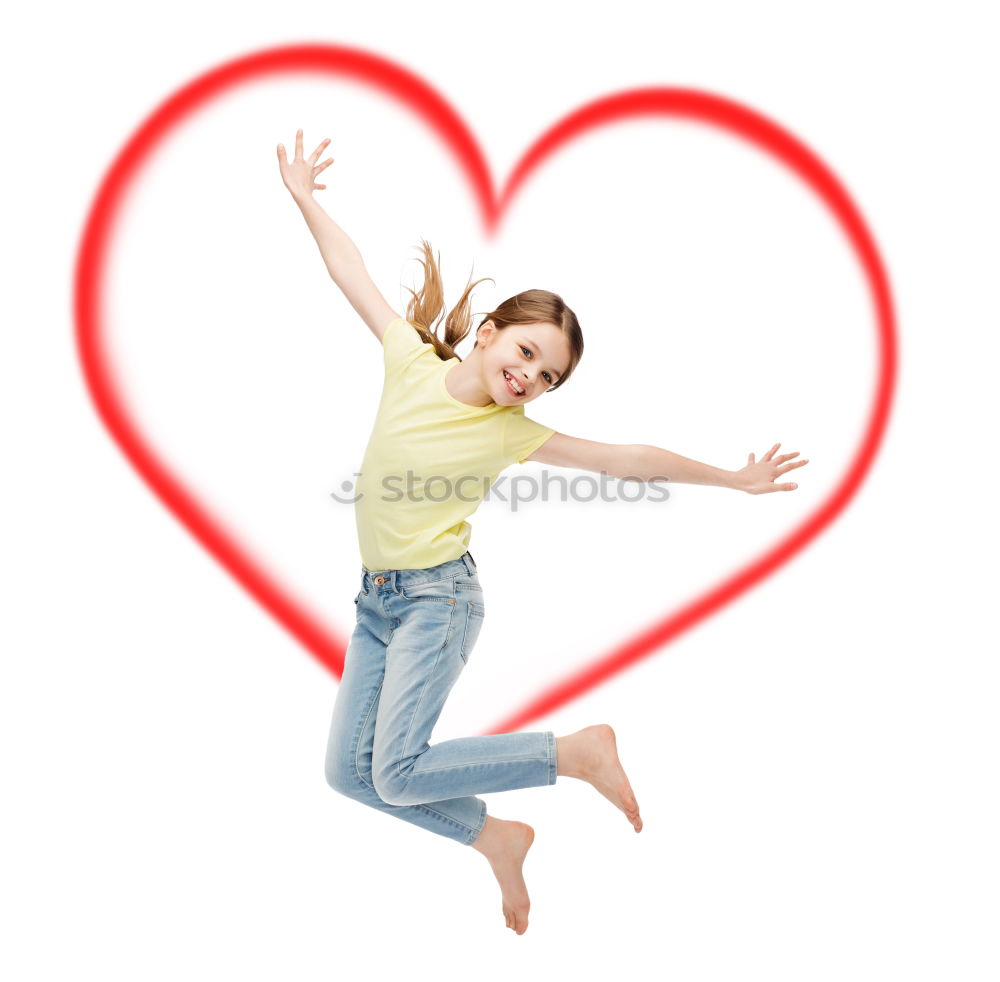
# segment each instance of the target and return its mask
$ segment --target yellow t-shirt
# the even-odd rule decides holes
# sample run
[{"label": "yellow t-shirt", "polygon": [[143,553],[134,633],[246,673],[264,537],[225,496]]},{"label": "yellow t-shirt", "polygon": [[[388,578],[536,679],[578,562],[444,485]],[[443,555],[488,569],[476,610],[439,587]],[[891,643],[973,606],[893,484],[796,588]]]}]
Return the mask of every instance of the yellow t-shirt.
[{"label": "yellow t-shirt", "polygon": [[382,395],[357,482],[355,513],[362,563],[371,570],[428,568],[459,557],[468,549],[472,527],[464,520],[474,512],[501,471],[515,462],[520,463],[557,431],[524,416],[524,406],[470,406],[454,398],[445,387],[445,374],[460,361],[455,357],[443,362],[406,319],[396,318],[387,327],[382,339],[385,371]]}]

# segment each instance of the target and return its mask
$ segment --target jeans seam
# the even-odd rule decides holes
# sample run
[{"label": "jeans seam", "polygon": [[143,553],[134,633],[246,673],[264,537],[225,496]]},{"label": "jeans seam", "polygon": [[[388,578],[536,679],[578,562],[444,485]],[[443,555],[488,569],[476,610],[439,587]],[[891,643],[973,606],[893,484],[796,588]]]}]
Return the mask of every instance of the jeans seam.
[{"label": "jeans seam", "polygon": [[358,765],[358,749],[360,742],[360,736],[368,722],[371,716],[372,710],[379,695],[384,681],[384,675],[375,691],[361,725],[356,733],[352,750],[351,756],[355,771],[361,783],[375,791],[374,784],[370,785],[365,780],[360,771]]},{"label": "jeans seam", "polygon": [[411,769],[407,779],[408,781],[417,774],[421,775],[436,774],[463,767],[484,766],[513,762],[532,761],[546,761],[551,763],[551,755],[547,753],[540,757],[536,755],[501,758],[492,758],[482,761],[474,761],[422,770]]},{"label": "jeans seam", "polygon": [[[397,761],[397,776],[403,778],[407,784],[409,779],[402,773],[402,765],[407,756],[407,747],[414,722],[427,687],[430,683],[448,640],[439,650],[434,664],[426,676],[418,698],[411,713],[406,733],[400,749],[400,757]],[[454,619],[454,607],[450,618]],[[449,638],[451,633],[451,628],[449,624]]]},{"label": "jeans seam", "polygon": [[484,828],[487,812],[486,803],[480,799],[480,816],[477,828],[472,830],[472,832],[466,844],[472,844],[478,837]]},{"label": "jeans seam", "polygon": [[[472,834],[476,832],[476,829],[437,811],[425,804],[421,803],[416,805],[400,807],[415,807],[435,816],[443,822],[456,826],[458,828],[467,830]],[[483,803],[482,807],[484,810],[485,806]]]},{"label": "jeans seam", "polygon": [[445,766],[421,771],[412,770],[406,776],[400,793],[405,795],[414,776],[436,775],[459,768],[481,766],[491,766],[498,763],[503,763],[527,761],[548,761],[547,778],[550,785],[555,783],[555,767],[553,758],[554,740],[549,732],[546,737],[551,743],[552,750],[548,750],[545,756],[540,757],[536,755],[531,756],[511,757],[486,761],[477,761]]}]

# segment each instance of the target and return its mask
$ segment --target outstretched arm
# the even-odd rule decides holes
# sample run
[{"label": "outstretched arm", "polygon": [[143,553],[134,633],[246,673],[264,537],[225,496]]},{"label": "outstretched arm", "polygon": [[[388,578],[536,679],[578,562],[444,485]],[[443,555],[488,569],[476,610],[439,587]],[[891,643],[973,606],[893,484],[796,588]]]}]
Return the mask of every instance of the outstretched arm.
[{"label": "outstretched arm", "polygon": [[368,274],[361,255],[355,244],[324,210],[312,195],[313,189],[325,189],[327,185],[315,184],[315,177],[334,161],[332,157],[320,164],[315,164],[322,151],[330,143],[329,138],[325,139],[308,158],[303,158],[302,132],[300,128],[296,135],[295,156],[291,162],[287,161],[284,145],[278,144],[277,153],[282,179],[302,213],[308,226],[316,241],[325,264],[331,277],[357,312],[380,341],[387,325],[399,316],[389,305]]},{"label": "outstretched arm", "polygon": [[786,464],[798,451],[773,458],[781,443],[776,444],[757,462],[753,453],[749,454],[747,465],[740,470],[730,471],[714,467],[655,446],[610,444],[576,438],[556,432],[526,459],[554,465],[602,472],[621,479],[627,479],[718,486],[744,491],[751,494],[793,490],[798,486],[793,483],[774,484],[775,479],[788,471],[808,464],[808,459]]}]

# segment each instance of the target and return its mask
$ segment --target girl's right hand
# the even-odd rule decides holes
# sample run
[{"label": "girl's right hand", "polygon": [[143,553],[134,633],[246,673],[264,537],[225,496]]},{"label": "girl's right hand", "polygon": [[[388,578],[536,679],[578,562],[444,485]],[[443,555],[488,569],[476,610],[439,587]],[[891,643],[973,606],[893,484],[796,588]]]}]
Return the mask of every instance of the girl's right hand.
[{"label": "girl's right hand", "polygon": [[303,130],[299,129],[296,134],[295,153],[294,159],[290,162],[286,159],[284,144],[278,144],[277,151],[282,180],[293,197],[297,199],[310,196],[314,189],[326,189],[326,185],[315,184],[315,177],[333,162],[332,157],[317,166],[316,161],[322,151],[330,142],[329,138],[325,139],[313,152],[308,159],[303,159]]}]

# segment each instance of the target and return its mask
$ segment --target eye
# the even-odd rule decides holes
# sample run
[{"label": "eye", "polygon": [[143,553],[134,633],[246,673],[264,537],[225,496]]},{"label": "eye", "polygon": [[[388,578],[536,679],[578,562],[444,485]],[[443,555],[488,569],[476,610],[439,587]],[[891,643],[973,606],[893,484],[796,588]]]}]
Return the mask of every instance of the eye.
[{"label": "eye", "polygon": [[[526,353],[527,356],[531,356],[533,353],[527,348],[523,345],[520,345],[521,350]],[[547,372],[543,372],[543,376],[547,378],[549,384],[552,384],[553,380],[551,375]]]}]

